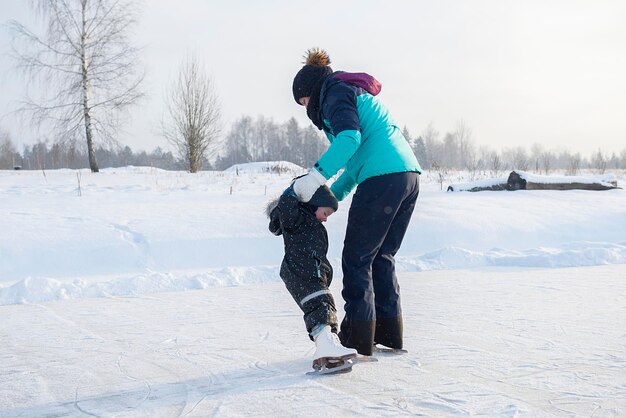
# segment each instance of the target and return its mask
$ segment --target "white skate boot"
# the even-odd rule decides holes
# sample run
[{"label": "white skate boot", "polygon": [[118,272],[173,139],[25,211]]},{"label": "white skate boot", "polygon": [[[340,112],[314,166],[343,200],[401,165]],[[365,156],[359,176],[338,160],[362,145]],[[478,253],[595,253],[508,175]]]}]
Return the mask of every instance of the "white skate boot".
[{"label": "white skate boot", "polygon": [[357,351],[351,348],[347,348],[342,345],[337,335],[331,331],[331,327],[327,325],[314,337],[316,348],[312,367],[319,373],[335,373],[341,371],[345,372],[350,371],[353,365],[353,361],[357,356]]}]

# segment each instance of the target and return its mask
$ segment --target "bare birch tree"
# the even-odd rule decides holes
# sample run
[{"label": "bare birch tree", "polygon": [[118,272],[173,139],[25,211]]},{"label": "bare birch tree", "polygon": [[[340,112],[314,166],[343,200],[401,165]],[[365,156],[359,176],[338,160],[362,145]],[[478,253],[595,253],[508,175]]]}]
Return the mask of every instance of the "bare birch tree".
[{"label": "bare birch tree", "polygon": [[143,73],[138,71],[138,48],[132,46],[129,41],[130,32],[136,21],[136,5],[132,0],[32,0],[33,8],[47,23],[45,34],[40,36],[15,20],[9,23],[14,35],[13,49],[19,67],[25,71],[37,88],[37,97],[24,99],[20,110],[29,115],[32,122],[40,126],[45,122],[52,122],[58,138],[65,141],[84,136],[87,146],[89,165],[92,172],[99,172],[95,151],[95,136],[104,141],[114,141],[115,135],[122,121],[122,112],[137,101],[142,95],[140,85],[143,79]]},{"label": "bare birch tree", "polygon": [[218,98],[211,78],[205,74],[201,66],[196,58],[190,57],[181,65],[178,76],[167,95],[167,105],[166,116],[162,124],[162,134],[171,144],[175,146],[180,156],[187,163],[190,172],[194,173],[201,169],[203,159],[211,158],[217,150],[218,141],[221,130],[220,122],[221,116],[221,111]]}]

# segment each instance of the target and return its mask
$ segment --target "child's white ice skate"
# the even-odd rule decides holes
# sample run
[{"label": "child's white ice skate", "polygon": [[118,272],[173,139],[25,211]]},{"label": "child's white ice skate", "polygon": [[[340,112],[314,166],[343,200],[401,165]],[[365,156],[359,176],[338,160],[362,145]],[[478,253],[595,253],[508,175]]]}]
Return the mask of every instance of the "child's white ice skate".
[{"label": "child's white ice skate", "polygon": [[316,349],[312,366],[314,370],[308,374],[323,374],[345,372],[350,372],[357,356],[357,351],[351,348],[347,348],[342,345],[337,335],[331,332],[331,327],[327,325],[314,337],[316,346]]}]

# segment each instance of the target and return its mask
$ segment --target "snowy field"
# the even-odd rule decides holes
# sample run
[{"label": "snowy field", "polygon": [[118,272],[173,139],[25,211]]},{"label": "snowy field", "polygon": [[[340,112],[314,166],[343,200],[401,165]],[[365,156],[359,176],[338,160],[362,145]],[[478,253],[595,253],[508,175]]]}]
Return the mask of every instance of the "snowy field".
[{"label": "snowy field", "polygon": [[[0,171],[0,417],[83,416],[175,417],[180,416],[393,416],[404,415],[565,416],[626,417],[626,190],[592,191],[440,192],[440,184],[423,175],[417,210],[398,258],[403,299],[407,356],[381,357],[378,363],[359,364],[346,375],[311,377],[304,374],[310,367],[313,345],[306,335],[300,312],[278,278],[283,240],[269,234],[263,205],[285,188],[293,174],[262,173],[258,165],[225,172],[181,173],[145,168],[107,169],[98,174],[80,172],[80,191],[77,171],[18,172]],[[331,243],[329,255],[337,273],[331,288],[341,308],[340,256],[349,200],[326,223]],[[624,173],[616,173],[619,187],[626,185]]]}]

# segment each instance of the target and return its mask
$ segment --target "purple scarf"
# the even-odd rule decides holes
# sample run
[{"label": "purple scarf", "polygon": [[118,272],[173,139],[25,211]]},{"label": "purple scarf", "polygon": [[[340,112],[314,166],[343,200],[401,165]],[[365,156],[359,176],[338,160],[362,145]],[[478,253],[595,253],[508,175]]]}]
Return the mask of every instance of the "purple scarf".
[{"label": "purple scarf", "polygon": [[382,88],[382,84],[372,76],[366,73],[361,73],[338,72],[335,74],[335,78],[347,83],[352,84],[365,90],[370,94],[374,96],[378,95]]},{"label": "purple scarf", "polygon": [[366,73],[352,73],[339,71],[322,78],[318,81],[318,85],[314,86],[307,109],[307,114],[316,127],[321,130],[323,129],[323,122],[320,116],[320,98],[321,88],[326,78],[331,77],[340,81],[348,83],[356,86],[362,88],[370,94],[374,96],[378,95],[382,88],[382,84],[372,76]]}]

